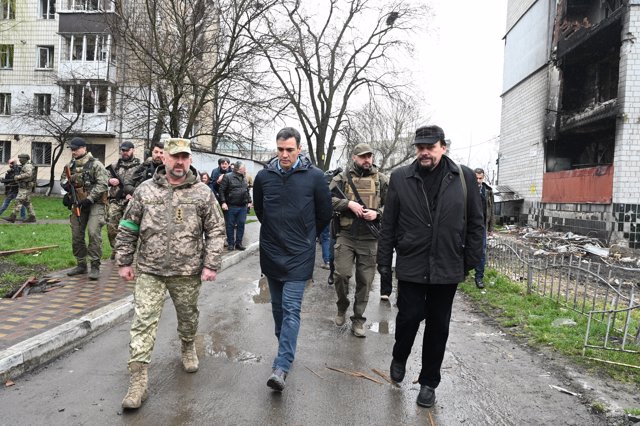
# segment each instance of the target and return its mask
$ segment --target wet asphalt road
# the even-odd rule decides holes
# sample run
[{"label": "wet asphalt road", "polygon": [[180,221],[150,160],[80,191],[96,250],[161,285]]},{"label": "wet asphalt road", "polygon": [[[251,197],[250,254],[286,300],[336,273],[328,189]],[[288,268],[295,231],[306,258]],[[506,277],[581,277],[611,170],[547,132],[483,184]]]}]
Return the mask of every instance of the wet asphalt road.
[{"label": "wet asphalt road", "polygon": [[[194,424],[217,425],[517,425],[595,425],[603,423],[578,398],[553,389],[548,385],[565,386],[562,381],[539,357],[511,342],[476,315],[460,294],[456,296],[449,343],[443,366],[443,381],[438,389],[436,406],[430,410],[418,407],[415,402],[420,385],[410,383],[419,375],[419,345],[415,344],[404,383],[394,387],[371,370],[389,371],[396,310],[389,302],[379,302],[377,280],[367,311],[367,338],[355,338],[349,331],[349,320],[343,328],[334,326],[335,290],[326,284],[327,271],[316,268],[316,282],[308,285],[303,305],[302,324],[295,363],[282,394],[272,392],[266,385],[276,348],[267,287],[259,282],[258,254],[221,273],[218,281],[204,284],[200,300],[200,325],[197,343],[201,369],[195,374],[186,374],[181,367],[174,309],[169,301],[165,307],[150,370],[150,396],[141,409],[123,413],[119,405],[127,390],[128,320],[45,367],[16,379],[16,385],[0,390],[0,425],[171,425]],[[326,367],[362,372],[382,384],[334,371]]]}]

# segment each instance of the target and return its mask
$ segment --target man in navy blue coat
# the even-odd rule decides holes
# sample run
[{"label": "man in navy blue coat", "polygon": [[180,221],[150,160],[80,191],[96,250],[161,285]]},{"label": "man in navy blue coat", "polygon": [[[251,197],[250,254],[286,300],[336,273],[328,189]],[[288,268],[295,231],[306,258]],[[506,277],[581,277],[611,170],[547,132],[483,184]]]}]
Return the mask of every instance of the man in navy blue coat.
[{"label": "man in navy blue coat", "polygon": [[260,261],[262,272],[267,278],[270,290],[273,316],[275,323],[275,334],[278,339],[278,351],[272,366],[272,373],[266,385],[277,391],[283,391],[285,380],[295,356],[297,338],[300,326],[300,312],[306,282],[312,278],[315,260],[316,238],[329,222],[332,215],[331,196],[322,171],[312,165],[309,159],[301,155],[300,132],[288,126],[279,131],[276,137],[277,157],[270,161],[266,167],[257,174],[253,187],[255,213],[261,223],[260,238]]}]

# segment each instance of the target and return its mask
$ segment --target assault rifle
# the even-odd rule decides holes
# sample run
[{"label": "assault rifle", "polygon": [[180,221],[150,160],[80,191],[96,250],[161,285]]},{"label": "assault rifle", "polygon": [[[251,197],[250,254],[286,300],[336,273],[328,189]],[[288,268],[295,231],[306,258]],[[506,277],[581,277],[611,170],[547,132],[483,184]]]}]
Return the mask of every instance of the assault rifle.
[{"label": "assault rifle", "polygon": [[110,165],[105,168],[110,172],[112,178],[118,179],[119,183],[118,187],[119,189],[117,193],[116,194],[115,199],[118,200],[125,198],[124,187],[124,182],[119,176],[116,172],[112,165]]},{"label": "assault rifle", "polygon": [[70,206],[69,206],[76,217],[80,217],[80,211],[79,202],[75,186],[71,179],[71,171],[69,166],[65,164],[64,171],[69,187],[69,192],[71,195],[71,200],[72,202]]}]

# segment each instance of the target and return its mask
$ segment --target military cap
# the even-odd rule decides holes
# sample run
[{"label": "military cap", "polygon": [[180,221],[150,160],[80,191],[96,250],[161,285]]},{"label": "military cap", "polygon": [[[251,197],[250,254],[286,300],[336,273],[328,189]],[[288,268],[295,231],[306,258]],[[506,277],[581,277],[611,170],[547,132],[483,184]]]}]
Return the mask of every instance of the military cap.
[{"label": "military cap", "polygon": [[364,143],[360,143],[355,146],[355,147],[353,151],[353,155],[357,155],[358,156],[366,154],[373,154],[373,151],[369,144]]},{"label": "military cap", "polygon": [[135,148],[134,144],[133,143],[129,141],[126,141],[121,143],[120,148],[122,150],[127,150]]},{"label": "military cap", "polygon": [[23,158],[30,159],[30,156],[29,155],[25,153],[22,153],[18,155],[18,158]]},{"label": "military cap", "polygon": [[414,141],[411,145],[424,144],[433,144],[439,141],[445,144],[445,137],[443,129],[438,126],[433,125],[431,126],[424,126],[417,129],[416,132]]},{"label": "military cap", "polygon": [[186,153],[191,154],[190,141],[189,139],[177,138],[172,138],[165,140],[165,146],[164,151],[170,155],[174,155],[180,153]]},{"label": "military cap", "polygon": [[86,147],[86,143],[84,139],[80,137],[74,137],[69,143],[69,148],[73,150],[77,149],[81,147]]}]

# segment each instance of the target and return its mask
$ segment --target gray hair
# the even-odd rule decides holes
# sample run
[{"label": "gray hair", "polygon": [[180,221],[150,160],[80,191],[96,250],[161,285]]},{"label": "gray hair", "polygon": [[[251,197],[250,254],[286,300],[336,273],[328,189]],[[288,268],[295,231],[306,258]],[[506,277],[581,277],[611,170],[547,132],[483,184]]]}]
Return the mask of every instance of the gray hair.
[{"label": "gray hair", "polygon": [[244,163],[241,161],[239,160],[234,163],[234,170],[238,170],[244,166]]}]

